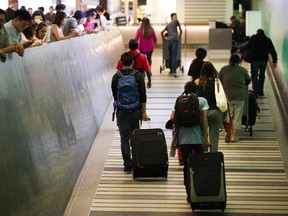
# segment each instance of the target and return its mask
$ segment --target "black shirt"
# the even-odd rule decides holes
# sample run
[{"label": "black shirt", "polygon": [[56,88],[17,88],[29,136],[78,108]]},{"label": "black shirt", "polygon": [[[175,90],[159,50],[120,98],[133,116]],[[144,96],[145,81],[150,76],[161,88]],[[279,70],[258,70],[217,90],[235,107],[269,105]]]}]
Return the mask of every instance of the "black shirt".
[{"label": "black shirt", "polygon": [[9,8],[7,8],[6,11],[6,22],[8,22],[13,19],[15,11],[13,9]]},{"label": "black shirt", "polygon": [[213,110],[218,109],[217,104],[216,106],[215,89],[215,79],[211,80],[208,80],[204,89],[203,87],[204,86],[200,84],[198,90],[197,96],[200,97],[204,97],[207,101],[209,105],[209,110]]},{"label": "black shirt", "polygon": [[277,63],[278,57],[277,59],[277,54],[273,44],[270,38],[269,38],[264,34],[256,34],[251,37],[248,43],[244,48],[244,50],[248,49],[252,46],[254,46],[255,50],[255,55],[254,60],[257,61],[268,61],[268,54],[270,53],[272,57],[273,61],[273,63]]}]

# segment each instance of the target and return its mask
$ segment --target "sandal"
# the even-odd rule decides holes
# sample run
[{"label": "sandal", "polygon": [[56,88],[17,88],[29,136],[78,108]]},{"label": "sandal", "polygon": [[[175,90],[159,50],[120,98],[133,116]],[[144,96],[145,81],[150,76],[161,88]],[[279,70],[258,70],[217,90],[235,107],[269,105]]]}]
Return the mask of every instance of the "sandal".
[{"label": "sandal", "polygon": [[235,143],[239,141],[239,139],[237,137],[235,140],[231,140],[232,143]]},{"label": "sandal", "polygon": [[226,133],[225,140],[226,143],[230,143],[231,141],[231,131],[230,131]]}]

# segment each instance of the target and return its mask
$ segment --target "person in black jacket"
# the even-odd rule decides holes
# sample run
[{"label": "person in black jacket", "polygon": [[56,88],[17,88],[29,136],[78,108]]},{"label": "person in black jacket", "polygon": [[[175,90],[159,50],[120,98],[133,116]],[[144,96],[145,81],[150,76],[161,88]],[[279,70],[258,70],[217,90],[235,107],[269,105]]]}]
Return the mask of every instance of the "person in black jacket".
[{"label": "person in black jacket", "polygon": [[18,5],[18,0],[9,0],[9,6],[6,10],[6,22],[8,22],[14,18],[14,14],[16,9],[17,9]]},{"label": "person in black jacket", "polygon": [[[135,79],[136,79],[139,96],[139,103],[140,107],[137,109],[121,109],[117,108],[116,112],[117,122],[117,126],[118,126],[121,139],[121,148],[122,156],[124,163],[124,173],[131,173],[132,167],[132,163],[130,145],[130,140],[133,130],[139,129],[139,120],[148,121],[149,118],[146,112],[146,100],[147,100],[144,76],[140,71],[136,71],[134,75]],[[134,59],[133,55],[129,52],[126,52],[121,55],[121,60],[123,67],[120,71],[124,76],[131,74],[134,70],[132,66]],[[111,86],[114,100],[114,103],[118,101],[118,86],[119,76],[116,72],[113,77]]]},{"label": "person in black jacket", "polygon": [[207,51],[203,48],[199,47],[201,48],[197,48],[195,52],[196,57],[192,62],[190,65],[188,73],[189,76],[192,76],[192,80],[194,81],[200,77],[201,70],[202,66],[204,63],[204,58],[206,57],[207,53]]},{"label": "person in black jacket", "polygon": [[272,57],[273,67],[274,69],[275,67],[276,69],[278,57],[277,59],[277,53],[271,40],[271,39],[266,36],[263,29],[258,29],[256,35],[253,35],[250,39],[248,43],[244,48],[244,50],[248,49],[253,46],[254,46],[255,52],[251,62],[251,71],[252,87],[257,96],[264,96],[264,88],[265,74],[268,58],[268,54],[270,53]]}]

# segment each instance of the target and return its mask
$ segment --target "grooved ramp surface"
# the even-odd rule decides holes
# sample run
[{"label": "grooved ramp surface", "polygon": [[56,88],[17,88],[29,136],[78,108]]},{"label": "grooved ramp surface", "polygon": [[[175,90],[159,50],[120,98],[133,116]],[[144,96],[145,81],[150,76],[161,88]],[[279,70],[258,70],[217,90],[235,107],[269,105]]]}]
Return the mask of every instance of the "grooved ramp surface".
[{"label": "grooved ramp surface", "polygon": [[[220,133],[219,151],[223,151],[225,159],[227,194],[227,206],[223,215],[288,215],[288,189],[287,178],[282,161],[278,142],[272,121],[271,111],[266,97],[263,97],[257,100],[262,110],[262,115],[253,128],[253,135],[252,137],[243,129],[239,133],[240,142],[227,145],[224,141],[224,132]],[[120,137],[118,131],[116,131],[94,199],[90,209],[90,216],[100,215],[103,216],[146,215],[170,216],[174,215],[181,216],[191,215],[191,210],[190,206],[186,201],[186,195],[183,183],[183,177],[182,166],[178,165],[178,157],[169,157],[169,168],[167,181],[160,180],[136,181],[132,179],[132,174],[124,174],[120,146]],[[160,127],[164,130],[169,151],[172,136],[171,131],[164,129],[165,124],[169,118],[171,110],[174,105],[175,99],[183,90],[183,86],[191,78],[185,75],[181,75],[177,78],[172,77],[163,72],[154,71],[153,75],[152,88],[147,90],[148,98],[147,108],[149,116],[152,120],[150,124],[151,129]],[[219,210],[214,211],[207,211],[200,215],[219,215]],[[142,127],[147,128],[147,123],[144,123]]]}]

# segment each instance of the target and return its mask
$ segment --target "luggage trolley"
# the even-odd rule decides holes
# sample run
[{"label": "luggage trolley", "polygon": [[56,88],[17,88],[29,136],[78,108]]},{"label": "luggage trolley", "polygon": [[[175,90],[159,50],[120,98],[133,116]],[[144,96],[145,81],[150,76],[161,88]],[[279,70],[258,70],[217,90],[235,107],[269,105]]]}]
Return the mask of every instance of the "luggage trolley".
[{"label": "luggage trolley", "polygon": [[[160,66],[160,73],[167,68],[170,68],[169,60],[169,55],[168,42],[167,37],[164,37],[163,42],[162,53],[163,60],[162,62],[163,64],[164,65]],[[185,67],[181,66],[181,40],[179,40],[177,56],[177,69],[182,71],[183,74],[184,72],[184,68]]]}]

